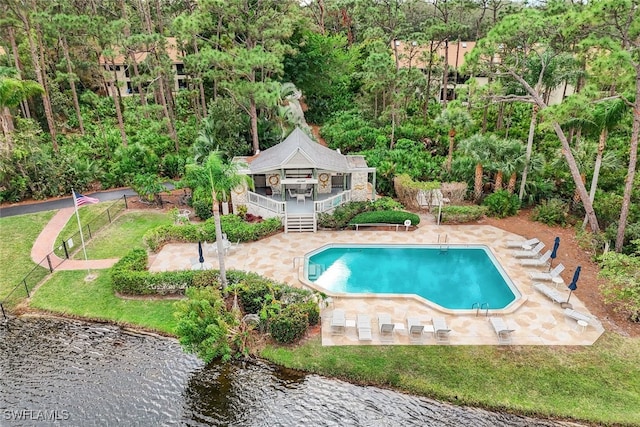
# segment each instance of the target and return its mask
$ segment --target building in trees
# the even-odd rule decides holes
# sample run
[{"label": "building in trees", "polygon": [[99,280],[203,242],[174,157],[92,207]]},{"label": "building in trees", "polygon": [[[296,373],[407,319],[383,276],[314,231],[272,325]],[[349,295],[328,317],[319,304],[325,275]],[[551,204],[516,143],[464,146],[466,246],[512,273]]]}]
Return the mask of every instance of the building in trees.
[{"label": "building in trees", "polygon": [[[144,78],[145,74],[149,76],[149,81],[152,80],[151,74],[142,72],[143,70],[148,69],[150,64],[147,63],[147,58],[153,52],[150,50],[143,50],[141,49],[134,51],[131,57],[124,50],[118,47],[114,49],[118,53],[112,58],[102,55],[100,58],[100,65],[106,70],[112,73],[115,67],[117,86],[119,87],[121,96],[129,96],[138,93],[137,85],[134,82],[133,64],[128,63],[132,57],[139,69],[141,78]],[[176,92],[187,87],[187,74],[186,76],[182,52],[177,48],[177,42],[175,38],[170,37],[166,39],[166,52],[171,63],[171,70],[173,77],[173,92]],[[108,90],[110,96],[113,96],[111,85]],[[149,82],[145,83],[141,85],[146,88]]]}]

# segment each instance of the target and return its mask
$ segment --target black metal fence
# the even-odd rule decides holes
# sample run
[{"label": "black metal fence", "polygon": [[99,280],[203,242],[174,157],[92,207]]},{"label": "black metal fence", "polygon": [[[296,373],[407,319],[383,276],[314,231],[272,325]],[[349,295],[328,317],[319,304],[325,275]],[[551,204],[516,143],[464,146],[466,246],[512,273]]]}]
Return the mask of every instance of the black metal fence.
[{"label": "black metal fence", "polygon": [[[14,307],[21,301],[30,296],[34,287],[50,274],[54,272],[59,266],[74,255],[81,247],[80,230],[75,233],[60,240],[60,245],[42,259],[38,263],[14,288],[0,303],[0,308],[1,314],[6,321],[7,318],[7,310]],[[82,226],[82,231],[85,242],[89,241],[103,228],[111,224],[116,217],[127,208],[127,201],[126,196],[123,196],[108,207],[98,215]]]}]

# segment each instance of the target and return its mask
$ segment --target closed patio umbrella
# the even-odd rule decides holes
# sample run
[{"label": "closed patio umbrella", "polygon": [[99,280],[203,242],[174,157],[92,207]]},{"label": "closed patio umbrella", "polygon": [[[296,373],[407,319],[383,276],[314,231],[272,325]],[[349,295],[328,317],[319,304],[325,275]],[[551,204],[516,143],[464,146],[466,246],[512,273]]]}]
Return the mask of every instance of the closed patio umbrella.
[{"label": "closed patio umbrella", "polygon": [[575,271],[574,274],[573,278],[571,282],[568,286],[569,290],[570,288],[570,293],[566,303],[569,303],[569,300],[573,291],[577,290],[577,282],[580,274],[581,268],[581,266],[578,266]]},{"label": "closed patio umbrella", "polygon": [[202,242],[199,241],[198,243],[198,247],[199,261],[201,265],[201,268],[204,261],[203,250],[202,246]]},{"label": "closed patio umbrella", "polygon": [[557,257],[557,253],[560,243],[560,237],[556,236],[558,237],[555,237],[554,244],[552,252],[550,256],[551,259],[549,267],[549,270],[551,270],[554,259]]}]

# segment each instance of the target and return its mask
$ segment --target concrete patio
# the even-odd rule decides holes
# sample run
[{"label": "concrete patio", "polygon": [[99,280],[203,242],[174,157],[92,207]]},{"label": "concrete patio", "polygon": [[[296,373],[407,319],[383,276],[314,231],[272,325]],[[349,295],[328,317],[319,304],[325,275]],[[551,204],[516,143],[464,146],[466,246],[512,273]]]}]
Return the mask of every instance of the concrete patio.
[{"label": "concrete patio", "polygon": [[[421,215],[421,224],[413,231],[382,231],[367,229],[356,231],[322,231],[315,233],[282,233],[257,242],[241,243],[225,257],[226,268],[254,272],[281,282],[300,287],[305,285],[298,279],[303,269],[294,263],[294,259],[329,243],[402,244],[434,244],[446,234],[449,244],[486,244],[526,299],[514,312],[497,314],[513,329],[511,345],[592,345],[605,330],[597,320],[585,327],[580,326],[575,320],[565,316],[562,308],[532,288],[528,272],[536,269],[521,266],[506,245],[507,240],[516,240],[522,237],[491,226],[475,225],[435,225],[432,215]],[[406,327],[406,317],[417,317],[425,325],[431,325],[432,317],[444,317],[451,331],[448,345],[498,345],[498,338],[484,313],[456,314],[444,313],[412,298],[391,298],[351,295],[332,297],[331,304],[322,311],[322,345],[410,345]],[[197,244],[168,244],[157,254],[150,257],[149,271],[187,270],[191,268],[189,259],[197,256]],[[358,313],[369,314],[372,320],[373,341],[359,342],[355,327],[347,327],[343,335],[332,335],[329,327],[332,311],[337,308],[345,310],[347,321],[355,319]],[[377,316],[380,312],[390,314],[393,322],[397,325],[393,340],[381,342],[377,326]],[[574,310],[590,313],[575,293],[570,297]],[[437,345],[433,335],[425,332],[421,345]],[[218,268],[217,254],[205,254],[205,260]],[[559,284],[557,291],[570,296],[565,284]],[[570,277],[571,272],[564,271],[564,276]]]}]

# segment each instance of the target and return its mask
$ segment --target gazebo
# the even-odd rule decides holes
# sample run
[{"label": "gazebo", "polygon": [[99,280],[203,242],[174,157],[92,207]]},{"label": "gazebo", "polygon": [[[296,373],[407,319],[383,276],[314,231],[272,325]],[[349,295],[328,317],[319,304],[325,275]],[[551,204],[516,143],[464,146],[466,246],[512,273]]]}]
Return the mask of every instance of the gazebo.
[{"label": "gazebo", "polygon": [[245,205],[249,213],[267,218],[276,216],[281,217],[286,231],[317,231],[317,214],[332,211],[338,206],[352,200],[357,201],[369,200],[375,197],[375,188],[376,170],[367,166],[364,156],[354,155],[343,155],[337,150],[330,149],[314,141],[298,127],[280,143],[251,157],[237,157],[233,160],[243,165],[238,172],[251,176],[254,184],[254,192],[245,186],[235,189],[232,195],[233,210],[236,214],[239,205]]}]

